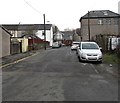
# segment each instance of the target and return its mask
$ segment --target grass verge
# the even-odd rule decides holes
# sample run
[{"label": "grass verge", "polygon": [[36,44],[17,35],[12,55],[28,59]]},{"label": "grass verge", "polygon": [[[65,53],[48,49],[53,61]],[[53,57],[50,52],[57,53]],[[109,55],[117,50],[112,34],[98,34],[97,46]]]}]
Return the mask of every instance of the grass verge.
[{"label": "grass verge", "polygon": [[108,54],[104,54],[103,57],[103,62],[109,64],[119,64],[120,62],[120,57],[119,59],[117,54],[112,54],[106,53]]}]

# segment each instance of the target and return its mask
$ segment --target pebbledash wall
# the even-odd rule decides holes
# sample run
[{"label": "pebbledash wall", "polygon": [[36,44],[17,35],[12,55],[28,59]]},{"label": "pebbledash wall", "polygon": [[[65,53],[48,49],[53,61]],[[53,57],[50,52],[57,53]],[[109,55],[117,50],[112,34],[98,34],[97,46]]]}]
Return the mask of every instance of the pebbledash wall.
[{"label": "pebbledash wall", "polygon": [[0,40],[1,38],[0,43],[0,58],[5,56],[10,55],[10,34],[9,34],[4,30],[0,27]]}]

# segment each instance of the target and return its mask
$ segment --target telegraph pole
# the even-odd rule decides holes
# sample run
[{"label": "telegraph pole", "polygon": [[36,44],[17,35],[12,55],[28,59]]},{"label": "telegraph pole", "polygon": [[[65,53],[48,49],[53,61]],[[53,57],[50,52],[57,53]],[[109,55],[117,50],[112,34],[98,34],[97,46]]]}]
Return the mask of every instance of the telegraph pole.
[{"label": "telegraph pole", "polygon": [[90,40],[90,12],[88,10],[88,30],[89,42]]},{"label": "telegraph pole", "polygon": [[44,20],[44,48],[46,51],[46,33],[45,20],[45,14],[43,14]]}]

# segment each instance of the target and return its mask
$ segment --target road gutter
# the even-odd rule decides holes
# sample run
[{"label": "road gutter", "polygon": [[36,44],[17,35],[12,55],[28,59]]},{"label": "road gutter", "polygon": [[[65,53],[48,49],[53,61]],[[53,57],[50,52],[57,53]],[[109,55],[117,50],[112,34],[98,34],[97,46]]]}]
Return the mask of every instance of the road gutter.
[{"label": "road gutter", "polygon": [[5,68],[6,67],[17,63],[27,59],[38,54],[39,53],[35,53],[35,54],[30,55],[26,57],[24,57],[20,59],[14,61],[10,63],[2,65],[0,65],[0,69]]}]

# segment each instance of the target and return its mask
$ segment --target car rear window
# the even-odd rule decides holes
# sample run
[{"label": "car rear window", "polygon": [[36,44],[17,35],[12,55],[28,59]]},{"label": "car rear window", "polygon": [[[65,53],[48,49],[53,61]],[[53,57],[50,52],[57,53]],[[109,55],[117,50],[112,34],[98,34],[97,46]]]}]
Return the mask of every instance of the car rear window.
[{"label": "car rear window", "polygon": [[82,49],[98,49],[100,48],[96,45],[98,44],[90,43],[83,43],[82,45]]},{"label": "car rear window", "polygon": [[79,45],[79,43],[73,43],[73,45]]}]

